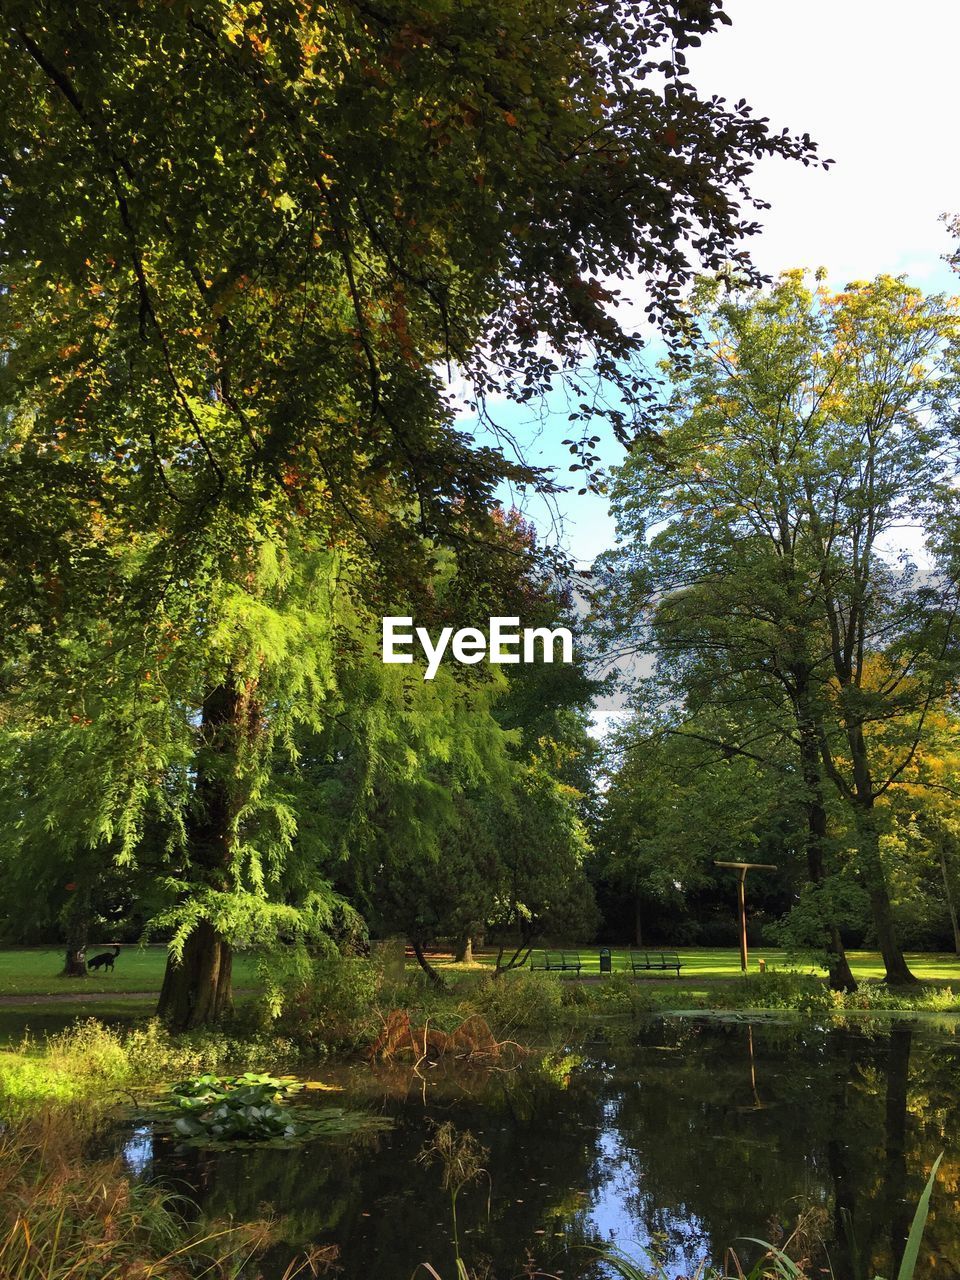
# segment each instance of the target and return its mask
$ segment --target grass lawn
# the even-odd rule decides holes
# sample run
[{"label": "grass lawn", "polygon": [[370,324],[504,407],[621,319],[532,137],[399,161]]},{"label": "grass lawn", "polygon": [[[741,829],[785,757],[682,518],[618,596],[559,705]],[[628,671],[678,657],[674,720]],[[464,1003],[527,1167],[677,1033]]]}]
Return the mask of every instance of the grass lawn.
[{"label": "grass lawn", "polygon": [[[0,950],[0,997],[33,995],[83,997],[82,1007],[93,1001],[102,1007],[102,997],[125,992],[157,992],[161,986],[166,954],[163,943],[144,947],[124,946],[112,972],[90,972],[84,980],[59,977],[64,955],[61,950],[26,948]],[[682,981],[736,977],[740,972],[739,952],[732,948],[680,948]],[[960,984],[960,955],[927,953],[907,956],[913,972],[922,979]],[[238,989],[259,987],[256,954],[242,951],[234,956],[233,984]],[[855,977],[867,979],[882,979],[883,964],[877,952],[847,952]],[[793,965],[781,950],[758,948],[750,951],[750,971],[757,972],[757,960],[764,958],[768,967],[809,967]],[[599,973],[599,944],[579,947],[584,974]],[[612,947],[613,971],[628,969],[629,950]],[[493,967],[496,953],[487,951],[475,955],[475,964]],[[440,968],[459,969],[450,956],[440,955],[432,958]],[[417,963],[408,957],[407,968],[415,972]],[[647,977],[673,977],[654,970]]]},{"label": "grass lawn", "polygon": [[[79,1018],[94,1017],[113,1023],[128,1023],[151,1016],[163,976],[166,952],[162,943],[142,948],[131,945],[123,948],[113,973],[90,973],[86,979],[67,979],[59,976],[63,956],[61,950],[26,948],[0,950],[0,1045],[18,1043],[26,1031],[39,1038],[62,1029]],[[680,948],[681,978],[676,987],[686,1001],[699,997],[709,1001],[714,982],[733,979],[740,974],[739,951],[731,948]],[[913,973],[927,981],[960,985],[960,957],[953,954],[908,955]],[[259,987],[255,953],[238,953],[234,959],[234,986],[239,990]],[[856,978],[882,980],[884,966],[877,952],[848,952]],[[448,954],[433,956],[433,962],[443,969],[476,973],[478,966],[493,967],[494,952],[477,953],[473,967],[456,965]],[[768,969],[793,966],[781,950],[757,948],[750,953],[750,972],[757,972],[757,960],[765,958]],[[578,949],[586,976],[599,973],[599,945],[593,944]],[[629,950],[612,947],[614,972],[628,968]],[[639,976],[639,982],[653,978],[676,983],[674,974],[653,971]],[[26,998],[4,1006],[2,997],[46,997],[34,1003]],[[121,999],[122,993],[152,993],[145,999]],[[407,970],[416,972],[416,962],[408,957]]]},{"label": "grass lawn", "polygon": [[[64,1002],[35,1005],[24,1004],[0,1006],[0,1046],[19,1046],[27,1034],[39,1044],[46,1037],[60,1032],[78,1020],[96,1017],[99,1021],[112,1025],[127,1025],[150,1017],[155,1010],[156,1000],[152,997],[146,1000],[112,1000],[108,995],[94,996],[82,1002]],[[4,1053],[0,1052],[0,1075],[3,1070]]]},{"label": "grass lawn", "polygon": [[[62,950],[27,948],[0,950],[0,996],[36,995],[93,996],[101,993],[134,992],[158,992],[161,986],[166,957],[166,948],[162,943],[141,948],[133,944],[123,947],[112,971],[89,971],[86,978],[64,978],[59,976],[64,956]],[[241,988],[259,985],[256,970],[256,956],[250,953],[239,953],[234,956],[233,977],[235,987]],[[89,948],[88,957],[97,954],[98,948]]]},{"label": "grass lawn", "polygon": [[[732,948],[679,948],[678,952],[681,962],[681,980],[695,980],[736,977],[741,973],[739,951]],[[956,983],[960,988],[960,956],[950,953],[908,954],[908,963],[916,976],[926,980]],[[852,951],[847,953],[854,975],[859,979],[882,979],[884,971],[882,960],[877,952]],[[765,959],[768,969],[776,967],[794,967],[809,971],[813,967],[791,962],[782,950],[756,947],[749,952],[750,972],[758,972],[758,959]],[[586,974],[599,972],[599,943],[567,949],[578,952]],[[611,947],[613,971],[629,969],[629,949]],[[484,952],[474,955],[477,963],[493,966],[496,953]],[[437,957],[438,967],[460,968],[449,958]],[[664,974],[655,970],[641,976],[675,978],[675,973]],[[660,950],[651,946],[650,952],[655,958]]]}]

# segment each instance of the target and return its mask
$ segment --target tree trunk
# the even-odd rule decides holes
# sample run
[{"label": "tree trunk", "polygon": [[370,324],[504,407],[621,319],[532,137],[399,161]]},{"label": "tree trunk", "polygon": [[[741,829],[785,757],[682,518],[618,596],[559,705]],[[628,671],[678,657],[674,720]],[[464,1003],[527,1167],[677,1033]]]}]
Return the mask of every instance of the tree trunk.
[{"label": "tree trunk", "polygon": [[59,976],[79,978],[86,978],[88,974],[86,961],[85,942],[76,945],[71,941],[66,945],[64,967]]},{"label": "tree trunk", "polygon": [[441,990],[446,990],[446,984],[439,973],[428,960],[425,954],[422,943],[416,939],[411,939],[411,944],[418,962],[434,986]]},{"label": "tree trunk", "polygon": [[503,960],[506,944],[502,942],[499,947],[494,969],[494,979],[498,978],[504,973],[516,968],[523,968],[530,956],[533,945],[532,940],[521,933],[520,939],[509,960],[504,965]]},{"label": "tree trunk", "polygon": [[[820,753],[815,721],[809,707],[808,694],[804,686],[805,675],[798,675],[797,680],[797,713],[801,769],[805,787],[805,804],[807,815],[807,860],[809,881],[818,889],[822,889],[827,879],[825,853],[828,837],[828,822],[823,790],[823,781],[820,764]],[[830,989],[849,993],[857,990],[857,984],[849,965],[838,926],[831,911],[824,922],[827,932],[827,954]]]},{"label": "tree trunk", "polygon": [[177,1029],[193,1028],[216,1022],[232,1009],[232,948],[207,920],[201,920],[185,942],[182,962],[178,965],[169,957],[159,1000],[158,1015]]},{"label": "tree trunk", "polygon": [[473,942],[472,937],[469,933],[460,939],[455,956],[456,962],[469,964],[473,964]]},{"label": "tree trunk", "polygon": [[874,804],[873,781],[866,743],[860,723],[855,720],[846,724],[846,734],[851,753],[853,780],[853,799],[860,859],[860,875],[869,898],[880,951],[884,962],[886,982],[893,985],[917,984],[917,980],[908,967],[898,939],[886,877],[881,856]]},{"label": "tree trunk", "polygon": [[938,826],[936,830],[936,840],[940,867],[953,933],[955,952],[960,956],[960,925],[949,876],[946,858],[944,837],[942,829]]},{"label": "tree trunk", "polygon": [[879,949],[885,966],[885,982],[894,985],[915,985],[918,981],[908,967],[898,939],[886,879],[879,848],[879,837],[876,826],[876,817],[871,806],[858,806],[857,815],[861,877],[869,898]]},{"label": "tree trunk", "polygon": [[83,888],[77,888],[70,902],[66,914],[65,962],[60,976],[85,979],[88,975],[86,960],[86,950],[91,915],[89,890]]},{"label": "tree trunk", "polygon": [[[231,676],[209,694],[203,705],[194,794],[187,822],[187,845],[192,875],[197,887],[223,892],[229,890],[237,800],[232,783],[239,749],[245,735],[251,731],[258,714],[246,690],[241,689]],[[194,1028],[215,1022],[232,1009],[232,951],[228,939],[207,920],[201,918],[187,938],[180,963],[169,955],[156,1013],[174,1029]]]},{"label": "tree trunk", "polygon": [[642,904],[640,894],[636,893],[634,901],[634,943],[637,948],[643,948],[642,916]]}]

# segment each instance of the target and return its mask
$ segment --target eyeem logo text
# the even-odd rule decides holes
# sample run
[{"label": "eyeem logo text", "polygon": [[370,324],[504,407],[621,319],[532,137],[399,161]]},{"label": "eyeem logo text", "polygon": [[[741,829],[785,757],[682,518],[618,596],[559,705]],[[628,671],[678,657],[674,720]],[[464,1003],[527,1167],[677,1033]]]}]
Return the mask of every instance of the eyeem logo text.
[{"label": "eyeem logo text", "polygon": [[512,664],[555,661],[556,645],[560,645],[560,662],[571,663],[573,645],[571,633],[567,628],[527,628],[519,630],[519,617],[490,617],[488,633],[476,628],[464,628],[456,631],[451,627],[443,627],[435,644],[426,628],[413,626],[413,617],[389,616],[383,618],[382,659],[385,664],[411,664],[414,660],[413,646],[418,643],[426,659],[425,680],[433,680],[448,646],[456,662],[473,665],[486,659],[495,664]]}]

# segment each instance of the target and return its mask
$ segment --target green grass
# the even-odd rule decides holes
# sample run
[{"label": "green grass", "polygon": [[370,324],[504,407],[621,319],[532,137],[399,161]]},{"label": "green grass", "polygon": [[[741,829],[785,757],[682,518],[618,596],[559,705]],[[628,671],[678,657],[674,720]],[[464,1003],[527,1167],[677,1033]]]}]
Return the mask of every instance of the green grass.
[{"label": "green grass", "polygon": [[[151,997],[146,1000],[111,1000],[110,995],[94,996],[82,1002],[60,1002],[38,1005],[21,1004],[9,1006],[0,1006],[0,1045],[19,1045],[26,1034],[40,1043],[46,1037],[61,1032],[79,1020],[95,1018],[110,1026],[127,1026],[154,1015],[156,999]],[[4,1055],[0,1051],[0,1074]]]},{"label": "green grass", "polygon": [[[161,986],[166,958],[166,947],[161,944],[141,947],[131,944],[123,947],[112,972],[90,971],[85,978],[64,978],[59,975],[63,965],[64,952],[60,949],[20,948],[0,950],[0,996],[28,995],[91,996],[99,993],[158,992]],[[259,986],[256,970],[256,955],[249,953],[237,953],[234,958],[233,975],[235,988]],[[99,948],[88,948],[88,957],[96,954]]]},{"label": "green grass", "polygon": [[[741,973],[739,951],[733,948],[678,948],[677,952],[682,963],[681,980],[702,980],[737,977]],[[927,981],[952,982],[960,986],[960,956],[950,953],[908,954],[910,967],[916,976]],[[883,979],[883,964],[878,952],[851,951],[848,956],[854,975],[859,979]],[[796,967],[812,972],[812,966],[791,961],[781,949],[757,948],[749,952],[750,972],[758,972],[758,960],[764,959],[768,967]],[[568,951],[578,950],[585,974],[599,973],[599,943],[578,948],[571,946]],[[611,947],[614,972],[629,968],[629,949]],[[496,953],[484,952],[475,956],[478,964],[493,966]],[[675,979],[675,975],[654,970],[642,977]],[[440,957],[439,967],[462,968]],[[652,946],[649,951],[656,957],[660,949]]]},{"label": "green grass", "polygon": [[[0,1005],[0,1045],[18,1044],[26,1030],[38,1038],[61,1031],[78,1019],[95,1017],[111,1025],[127,1025],[150,1016],[155,1008],[154,994],[143,1000],[114,998],[126,992],[159,992],[167,953],[161,944],[143,948],[124,946],[113,974],[91,974],[85,979],[60,978],[61,950],[29,948],[0,950],[0,1001],[4,996],[47,997],[42,1001]],[[715,991],[719,999],[720,984],[741,974],[737,949],[705,948],[680,948],[681,980],[678,984],[673,974],[656,971],[639,976],[639,983],[654,977],[676,985],[681,1004],[710,1003]],[[925,981],[960,986],[960,957],[950,954],[909,955],[912,971]],[[879,980],[883,978],[883,964],[877,952],[850,952],[849,959],[858,979]],[[234,984],[237,989],[259,988],[255,954],[241,953],[234,958]],[[764,958],[768,968],[792,967],[784,951],[758,948],[750,952],[750,972],[757,972],[757,960]],[[478,953],[472,970],[439,956],[437,965],[449,971],[478,972],[478,966],[492,967],[495,957],[493,952]],[[599,945],[579,947],[585,975],[599,972]],[[629,950],[613,947],[614,972],[627,968]],[[414,972],[417,964],[408,958],[407,969]]]},{"label": "green grass", "polygon": [[[133,944],[123,947],[113,973],[91,972],[83,980],[59,977],[63,961],[62,950],[26,948],[0,950],[0,996],[82,996],[84,1006],[97,996],[128,992],[159,992],[167,953],[162,943],[141,948]],[[733,948],[679,948],[682,980],[736,977],[740,972],[739,952]],[[960,983],[960,956],[931,953],[907,957],[914,973],[923,980]],[[256,954],[244,951],[234,957],[234,986],[239,989],[259,987]],[[848,952],[853,971],[858,978],[882,979],[883,963],[876,952]],[[750,970],[755,973],[758,959],[764,958],[768,967],[793,967],[782,950],[758,948],[750,951]],[[599,943],[579,947],[584,974],[599,972]],[[612,948],[614,971],[627,968],[629,952],[626,948]],[[496,955],[490,951],[477,954],[477,964],[492,967]],[[442,956],[436,961],[441,968],[461,968]],[[647,977],[673,977],[652,971]],[[408,967],[415,968],[415,962],[408,960]]]}]

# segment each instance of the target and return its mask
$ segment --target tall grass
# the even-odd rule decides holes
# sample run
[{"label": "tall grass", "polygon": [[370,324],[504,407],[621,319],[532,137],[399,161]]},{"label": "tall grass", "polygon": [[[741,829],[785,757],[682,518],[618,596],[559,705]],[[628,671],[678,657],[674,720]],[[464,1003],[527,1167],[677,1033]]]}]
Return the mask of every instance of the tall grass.
[{"label": "tall grass", "polygon": [[119,1160],[90,1162],[81,1158],[88,1133],[82,1123],[72,1124],[66,1112],[44,1114],[21,1126],[9,1127],[0,1143],[0,1276],[8,1280],[183,1280],[199,1274],[231,1280],[269,1237],[269,1224],[259,1223],[194,1230],[188,1224],[189,1203],[157,1185],[130,1182]]},{"label": "tall grass", "polygon": [[290,1041],[274,1035],[237,1037],[220,1030],[173,1038],[156,1020],[128,1032],[108,1027],[94,1019],[87,1019],[39,1043],[26,1038],[13,1052],[0,1054],[0,1118],[17,1120],[56,1106],[84,1106],[92,1112],[107,1108],[137,1090],[178,1077],[235,1066],[254,1069],[272,1069],[286,1066],[298,1058],[298,1048]]}]

